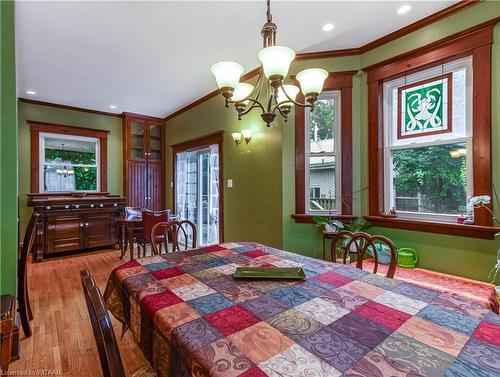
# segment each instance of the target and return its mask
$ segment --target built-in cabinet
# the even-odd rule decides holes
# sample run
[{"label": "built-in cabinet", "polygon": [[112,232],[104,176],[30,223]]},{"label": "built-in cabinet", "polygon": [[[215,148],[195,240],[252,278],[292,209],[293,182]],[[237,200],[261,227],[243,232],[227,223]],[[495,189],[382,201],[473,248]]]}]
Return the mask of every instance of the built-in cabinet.
[{"label": "built-in cabinet", "polygon": [[117,227],[116,220],[123,214],[125,205],[125,198],[109,195],[93,194],[83,198],[76,198],[66,194],[68,196],[54,194],[52,197],[45,194],[30,194],[29,203],[39,215],[34,253],[36,260],[40,260],[48,256],[66,252],[113,246],[117,244]]},{"label": "built-in cabinet", "polygon": [[129,113],[125,113],[123,126],[124,144],[124,188],[128,206],[137,207],[143,207],[153,210],[160,210],[164,209],[165,186],[164,182],[165,160],[165,153],[164,128],[162,119],[143,116]]}]

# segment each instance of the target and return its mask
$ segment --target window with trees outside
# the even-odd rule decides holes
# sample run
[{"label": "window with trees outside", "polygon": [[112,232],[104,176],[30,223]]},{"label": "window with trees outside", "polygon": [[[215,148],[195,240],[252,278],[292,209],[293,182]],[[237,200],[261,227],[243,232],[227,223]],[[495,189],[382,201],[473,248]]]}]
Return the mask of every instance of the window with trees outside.
[{"label": "window with trees outside", "polygon": [[306,186],[310,189],[304,190],[306,195],[305,201],[307,213],[323,212],[340,213],[339,197],[341,199],[340,184],[340,142],[340,90],[324,92],[317,101],[313,113],[309,109],[305,113],[305,159],[306,167],[305,172]]},{"label": "window with trees outside", "polygon": [[458,215],[467,213],[467,198],[473,194],[472,155],[472,58],[468,57],[405,76],[385,83],[383,88],[384,104],[384,195],[385,211],[395,207],[399,217],[446,222],[455,222]]},{"label": "window with trees outside", "polygon": [[39,136],[40,165],[39,169],[40,179],[40,192],[58,192],[81,191],[98,191],[100,174],[99,167],[100,143],[100,139],[98,138],[47,133],[40,133]]}]

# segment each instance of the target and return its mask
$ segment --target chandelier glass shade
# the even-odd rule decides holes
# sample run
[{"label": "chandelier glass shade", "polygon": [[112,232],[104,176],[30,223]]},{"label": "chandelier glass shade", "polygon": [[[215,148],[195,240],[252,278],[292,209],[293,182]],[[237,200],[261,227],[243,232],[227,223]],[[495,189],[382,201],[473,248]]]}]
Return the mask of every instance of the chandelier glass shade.
[{"label": "chandelier glass shade", "polygon": [[[295,57],[295,52],[290,48],[276,45],[276,35],[277,27],[272,21],[270,10],[270,0],[267,0],[267,23],[262,27],[261,34],[263,38],[263,49],[257,54],[261,64],[261,71],[257,79],[255,86],[247,83],[239,83],[244,69],[239,63],[226,61],[217,63],[212,66],[211,71],[214,75],[218,86],[226,102],[226,107],[233,103],[239,118],[256,108],[260,108],[262,119],[269,127],[279,112],[286,123],[289,112],[294,105],[314,109],[314,104],[322,90],[324,82],[328,76],[328,72],[324,69],[314,68],[303,70],[296,75],[296,79],[300,85],[300,89],[297,85],[284,84],[284,80],[288,74],[290,66]],[[296,98],[301,90],[306,103],[297,102]],[[266,102],[258,99],[265,93],[267,93]]]}]

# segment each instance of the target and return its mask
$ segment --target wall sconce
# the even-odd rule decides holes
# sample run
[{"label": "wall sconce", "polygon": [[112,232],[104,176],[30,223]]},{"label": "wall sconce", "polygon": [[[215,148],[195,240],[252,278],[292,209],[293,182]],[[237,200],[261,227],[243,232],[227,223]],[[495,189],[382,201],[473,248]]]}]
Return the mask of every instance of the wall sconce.
[{"label": "wall sconce", "polygon": [[242,132],[240,134],[239,132],[233,133],[231,134],[236,145],[236,146],[240,145],[244,139],[247,145],[251,140],[252,134],[253,133],[249,130],[242,130]]}]

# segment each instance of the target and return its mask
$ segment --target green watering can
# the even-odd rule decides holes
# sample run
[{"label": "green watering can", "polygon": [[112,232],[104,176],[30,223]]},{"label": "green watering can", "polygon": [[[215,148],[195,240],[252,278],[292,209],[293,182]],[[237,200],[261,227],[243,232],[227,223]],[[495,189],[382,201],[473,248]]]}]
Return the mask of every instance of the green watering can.
[{"label": "green watering can", "polygon": [[410,248],[400,248],[398,251],[398,259],[397,257],[398,265],[399,267],[408,268],[415,268],[417,264],[418,260],[418,256],[416,251],[414,249]]}]

